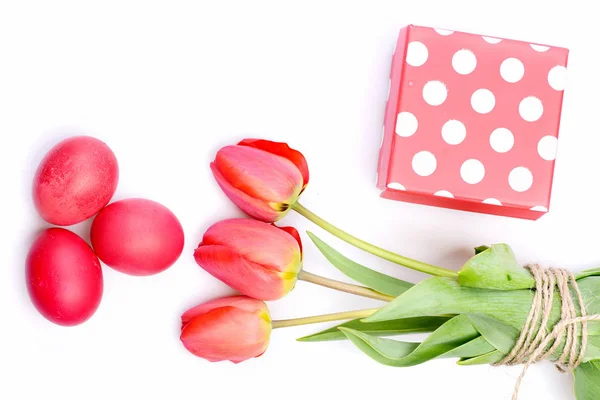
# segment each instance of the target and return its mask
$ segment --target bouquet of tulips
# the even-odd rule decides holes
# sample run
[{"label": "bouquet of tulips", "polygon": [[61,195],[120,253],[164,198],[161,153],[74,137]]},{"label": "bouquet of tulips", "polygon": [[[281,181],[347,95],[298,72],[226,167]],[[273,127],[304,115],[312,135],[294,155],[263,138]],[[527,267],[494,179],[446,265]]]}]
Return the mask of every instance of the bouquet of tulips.
[{"label": "bouquet of tulips", "polygon": [[[343,321],[339,325],[300,339],[305,342],[349,340],[373,360],[388,366],[409,367],[438,358],[456,358],[459,365],[524,365],[523,374],[530,364],[544,360],[554,362],[560,370],[575,373],[575,395],[578,400],[598,400],[600,394],[600,269],[584,271],[576,275],[564,270],[520,265],[507,244],[476,247],[473,255],[458,272],[417,261],[365,242],[330,224],[301,205],[298,200],[309,182],[309,170],[304,156],[284,143],[247,139],[235,145],[227,146],[219,150],[211,167],[215,179],[226,195],[243,211],[254,219],[231,219],[218,222],[207,230],[194,254],[196,262],[205,270],[241,293],[237,296],[217,299],[188,310],[182,317],[181,343],[192,353],[213,362],[227,360],[238,363],[266,352],[272,329],[282,327],[329,321]],[[330,263],[358,284],[348,284],[317,276],[302,269],[303,254],[300,236],[294,228],[274,225],[293,209],[326,231],[354,246],[394,263],[432,275],[416,285],[372,270],[349,259],[310,232],[308,236]],[[298,279],[386,302],[382,308],[278,321],[272,321],[264,301],[279,299],[293,289]],[[415,343],[384,338],[415,332],[430,333],[422,343]],[[513,398],[517,398],[520,376]]]}]

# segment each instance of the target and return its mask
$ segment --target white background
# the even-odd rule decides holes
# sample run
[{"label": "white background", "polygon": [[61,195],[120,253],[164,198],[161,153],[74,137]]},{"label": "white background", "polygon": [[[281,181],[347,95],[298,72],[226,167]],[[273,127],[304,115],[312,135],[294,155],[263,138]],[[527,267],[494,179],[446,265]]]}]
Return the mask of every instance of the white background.
[{"label": "white background", "polygon": [[[191,305],[233,292],[199,268],[191,256],[205,229],[219,219],[241,215],[214,184],[208,165],[219,147],[249,136],[286,141],[306,154],[313,178],[302,199],[305,205],[346,230],[382,246],[431,263],[458,269],[478,244],[509,242],[522,262],[539,261],[577,270],[600,265],[597,228],[600,217],[598,102],[600,91],[597,21],[590,2],[512,1],[305,1],[300,2],[226,1],[101,1],[0,1],[0,172],[1,176],[0,305],[0,399],[119,399],[230,398],[261,399],[354,398],[508,400],[520,368],[457,367],[452,360],[436,361],[406,370],[380,366],[346,342],[315,344],[297,342],[293,339],[325,327],[311,326],[274,331],[269,351],[262,357],[236,366],[229,363],[211,364],[186,352],[178,339],[179,315]],[[391,56],[399,28],[411,23],[570,47],[571,53],[551,214],[536,222],[461,212],[380,200],[374,181]],[[56,327],[42,318],[31,305],[23,282],[26,251],[38,231],[48,226],[35,214],[30,193],[33,172],[45,152],[60,139],[83,132],[106,141],[119,158],[121,177],[115,200],[138,195],[164,203],[176,213],[184,226],[187,244],[180,260],[168,271],[149,278],[133,278],[104,267],[105,289],[102,305],[92,319],[77,328]],[[269,304],[274,319],[373,307],[380,303],[330,291],[301,282],[289,296]],[[544,364],[530,368],[519,399],[572,399],[572,377]],[[282,221],[303,231],[309,228],[349,256],[378,269],[415,282],[424,277],[352,249],[292,214]],[[340,280],[345,278],[325,262],[305,237],[306,270]],[[88,239],[89,221],[71,228]]]}]

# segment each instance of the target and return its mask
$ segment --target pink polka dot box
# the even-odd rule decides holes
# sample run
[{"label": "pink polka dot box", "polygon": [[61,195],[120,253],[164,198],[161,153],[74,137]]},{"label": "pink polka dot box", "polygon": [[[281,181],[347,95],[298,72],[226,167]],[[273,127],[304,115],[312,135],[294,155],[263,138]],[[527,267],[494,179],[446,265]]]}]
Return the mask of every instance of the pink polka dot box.
[{"label": "pink polka dot box", "polygon": [[568,49],[411,25],[401,29],[391,67],[389,95],[385,114],[383,139],[379,160],[377,184],[385,198],[454,209],[535,220],[545,214],[549,208],[568,54]]}]

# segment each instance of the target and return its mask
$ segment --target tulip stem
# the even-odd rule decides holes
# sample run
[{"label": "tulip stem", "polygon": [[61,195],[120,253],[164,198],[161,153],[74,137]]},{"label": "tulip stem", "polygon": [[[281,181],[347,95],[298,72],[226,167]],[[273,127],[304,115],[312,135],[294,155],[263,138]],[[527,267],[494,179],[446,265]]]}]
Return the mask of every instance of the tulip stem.
[{"label": "tulip stem", "polygon": [[435,276],[450,277],[458,278],[458,273],[455,271],[432,265],[408,258],[384,249],[364,241],[338,228],[324,220],[297,202],[291,207],[297,212],[326,231],[354,246],[384,259],[411,269]]},{"label": "tulip stem", "polygon": [[357,285],[342,282],[319,276],[301,269],[297,276],[298,279],[318,285],[340,291],[364,297],[380,300],[386,302],[390,302],[396,298],[381,293],[369,288]]},{"label": "tulip stem", "polygon": [[380,309],[365,309],[363,310],[357,310],[348,312],[344,312],[308,317],[292,319],[272,321],[272,327],[273,329],[296,326],[326,322],[346,320],[361,318],[366,318]]}]

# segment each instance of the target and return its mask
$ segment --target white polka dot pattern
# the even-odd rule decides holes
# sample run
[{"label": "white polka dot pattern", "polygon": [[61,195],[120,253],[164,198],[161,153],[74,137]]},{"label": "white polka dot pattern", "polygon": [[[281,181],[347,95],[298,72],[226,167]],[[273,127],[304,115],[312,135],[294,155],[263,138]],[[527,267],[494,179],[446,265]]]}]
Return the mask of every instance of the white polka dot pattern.
[{"label": "white polka dot pattern", "polygon": [[463,142],[466,136],[466,128],[464,124],[460,121],[452,119],[447,121],[442,127],[442,136],[445,142],[451,145],[457,145]]},{"label": "white polka dot pattern", "polygon": [[524,192],[530,189],[533,183],[533,176],[530,170],[524,167],[517,167],[510,172],[509,177],[509,184],[512,189],[517,192]]},{"label": "white polka dot pattern", "polygon": [[436,29],[438,28],[434,29],[437,33],[443,36],[448,36],[454,33],[455,32],[451,30],[441,29]]},{"label": "white polka dot pattern", "polygon": [[391,188],[421,195],[415,202],[426,201],[428,195],[455,199],[450,202],[436,202],[445,206],[491,213],[536,219],[547,209],[539,205],[549,204],[550,188],[557,151],[559,122],[563,93],[567,84],[566,49],[448,30],[410,26],[403,45],[401,39],[392,71],[391,97],[386,114],[386,122],[395,124],[393,140],[386,140],[385,146],[393,146],[381,154],[391,154],[390,163],[381,163]]},{"label": "white polka dot pattern", "polygon": [[550,47],[542,45],[532,44],[530,45],[532,49],[538,52],[545,52],[549,50],[550,48]]},{"label": "white polka dot pattern", "polygon": [[547,161],[551,161],[555,160],[557,151],[557,147],[558,141],[556,137],[552,136],[543,136],[538,143],[538,153],[542,159]]},{"label": "white polka dot pattern", "polygon": [[542,206],[535,206],[531,208],[531,211],[546,212],[548,212],[548,209],[546,207]]},{"label": "white polka dot pattern", "polygon": [[519,59],[511,57],[504,60],[500,66],[500,74],[504,80],[510,83],[515,83],[519,81],[523,78],[525,72],[524,65]]},{"label": "white polka dot pattern", "polygon": [[425,102],[433,106],[438,106],[445,102],[447,95],[447,89],[444,83],[436,80],[437,81],[430,81],[425,84],[423,88],[423,97]]},{"label": "white polka dot pattern", "polygon": [[476,57],[473,52],[467,49],[462,49],[455,53],[452,59],[452,66],[456,72],[462,75],[467,75],[471,73],[475,70],[477,63]]},{"label": "white polka dot pattern", "polygon": [[406,62],[410,65],[414,67],[419,67],[425,64],[427,60],[429,55],[427,47],[423,43],[416,41],[409,43],[406,58]]},{"label": "white polka dot pattern", "polygon": [[435,157],[431,152],[427,151],[422,151],[414,155],[412,162],[412,166],[414,171],[417,175],[424,176],[428,176],[434,173],[437,167],[437,161]]},{"label": "white polka dot pattern", "polygon": [[491,44],[497,44],[501,42],[503,40],[499,38],[483,36],[482,38],[487,42]]},{"label": "white polka dot pattern", "polygon": [[490,138],[490,145],[496,152],[501,153],[505,153],[511,150],[514,144],[514,136],[511,131],[505,128],[497,128],[491,133]]},{"label": "white polka dot pattern", "polygon": [[454,198],[453,194],[450,192],[446,190],[441,190],[436,192],[433,194],[436,196],[451,198]]},{"label": "white polka dot pattern", "polygon": [[469,159],[462,164],[460,171],[461,176],[464,181],[469,184],[476,184],[482,181],[485,175],[485,168],[483,164],[479,160],[475,159]]},{"label": "white polka dot pattern", "polygon": [[557,91],[561,91],[565,89],[566,83],[566,75],[567,69],[563,66],[555,66],[549,71],[548,76],[548,82],[551,87]]},{"label": "white polka dot pattern", "polygon": [[396,121],[396,125],[395,132],[400,136],[405,137],[409,137],[413,135],[417,131],[418,127],[418,121],[414,114],[406,112],[399,113]]},{"label": "white polka dot pattern", "polygon": [[520,102],[519,107],[519,113],[524,120],[530,122],[536,121],[542,117],[543,113],[543,105],[540,99],[534,96],[530,96],[525,98]]},{"label": "white polka dot pattern", "polygon": [[390,182],[392,183],[388,183],[387,187],[394,190],[400,190],[405,191],[406,189],[402,184],[395,182]]},{"label": "white polka dot pattern", "polygon": [[487,204],[495,205],[500,206],[502,206],[502,204],[498,199],[494,198],[487,198],[482,201],[482,203]]},{"label": "white polka dot pattern", "polygon": [[471,101],[472,108],[478,113],[482,114],[486,114],[492,111],[495,106],[495,97],[493,93],[487,89],[483,88],[475,91],[472,96]]}]

